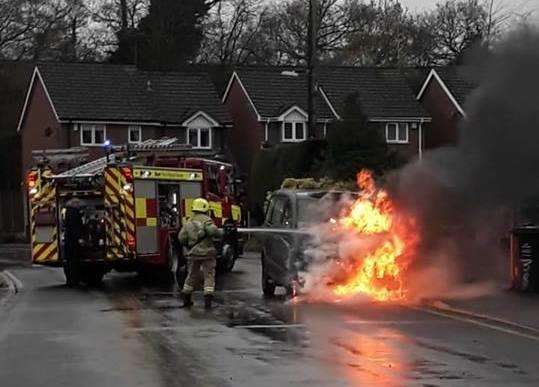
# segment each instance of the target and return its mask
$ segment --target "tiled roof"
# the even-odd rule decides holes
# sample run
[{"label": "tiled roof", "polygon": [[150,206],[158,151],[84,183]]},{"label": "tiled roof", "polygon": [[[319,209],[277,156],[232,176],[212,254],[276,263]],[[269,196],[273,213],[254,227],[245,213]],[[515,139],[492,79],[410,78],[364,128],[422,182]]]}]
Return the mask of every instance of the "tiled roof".
[{"label": "tiled roof", "polygon": [[[247,91],[261,117],[277,117],[293,106],[297,106],[303,110],[308,112],[308,84],[305,69],[295,69],[297,76],[286,75],[286,71],[293,71],[293,69],[278,67],[249,67],[236,69],[236,72]],[[335,119],[329,107],[321,97],[316,98],[317,118],[322,119]]]},{"label": "tiled roof", "polygon": [[479,86],[479,81],[475,77],[472,69],[465,66],[453,66],[455,67],[436,68],[435,70],[462,108],[466,102],[466,98]]},{"label": "tiled roof", "polygon": [[64,120],[90,120],[151,122],[180,124],[197,112],[204,111],[221,124],[231,121],[225,109],[221,104],[215,88],[208,75],[204,73],[182,72],[158,72],[138,71],[135,66],[106,64],[58,63],[41,63],[38,67],[59,116]]},{"label": "tiled roof", "polygon": [[405,76],[399,69],[387,68],[341,67],[322,67],[319,71],[318,81],[337,112],[341,115],[347,99],[350,95],[357,94],[362,115],[368,118],[409,118],[430,117],[416,99],[413,90],[409,85]]},{"label": "tiled roof", "polygon": [[[357,94],[362,114],[368,118],[404,118],[429,117],[420,104],[416,101],[414,93],[403,73],[397,69],[379,68],[345,67],[319,67],[317,75],[317,82],[325,93],[338,114],[342,115],[345,102],[350,95]],[[295,104],[307,112],[307,79],[305,68],[294,68],[298,76],[283,75],[283,71],[290,71],[290,68],[276,67],[260,67],[256,68],[241,68],[236,71],[260,115],[264,117],[277,117]],[[335,116],[323,98],[319,97],[317,101],[317,118],[333,119]]]}]

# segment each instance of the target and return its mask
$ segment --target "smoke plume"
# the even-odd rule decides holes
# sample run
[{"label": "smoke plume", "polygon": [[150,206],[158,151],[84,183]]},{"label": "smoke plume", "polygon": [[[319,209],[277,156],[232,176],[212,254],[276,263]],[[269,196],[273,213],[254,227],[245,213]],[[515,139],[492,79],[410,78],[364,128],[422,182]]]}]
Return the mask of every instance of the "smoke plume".
[{"label": "smoke plume", "polygon": [[[410,164],[388,176],[386,188],[398,214],[393,221],[411,218],[415,220],[413,227],[418,236],[418,246],[414,245],[412,258],[406,264],[406,277],[407,299],[413,301],[436,298],[465,298],[479,296],[508,285],[510,265],[508,235],[515,222],[515,210],[524,202],[539,193],[539,52],[539,32],[527,27],[513,33],[497,45],[483,63],[468,66],[469,75],[479,86],[468,99],[464,108],[467,116],[461,121],[458,146],[428,151],[422,160]],[[343,262],[361,259],[383,242],[383,236],[366,236],[346,232],[336,236],[330,225],[318,225],[309,231],[314,237],[306,254],[313,260],[305,276],[305,288],[311,300],[335,299],[331,294],[331,282],[339,283],[343,265],[329,258],[337,255]]]},{"label": "smoke plume", "polygon": [[426,154],[423,160],[407,166],[390,178],[390,189],[401,207],[412,213],[419,222],[422,241],[417,259],[411,269],[415,291],[426,296],[442,292],[453,295],[464,283],[494,281],[497,286],[507,284],[509,269],[509,257],[506,237],[512,226],[514,211],[520,204],[539,192],[539,107],[538,103],[539,83],[539,32],[527,27],[513,33],[495,47],[491,56],[483,64],[469,67],[470,75],[479,81],[480,86],[468,99],[464,109],[468,116],[461,122],[459,142],[455,148],[440,149]]}]

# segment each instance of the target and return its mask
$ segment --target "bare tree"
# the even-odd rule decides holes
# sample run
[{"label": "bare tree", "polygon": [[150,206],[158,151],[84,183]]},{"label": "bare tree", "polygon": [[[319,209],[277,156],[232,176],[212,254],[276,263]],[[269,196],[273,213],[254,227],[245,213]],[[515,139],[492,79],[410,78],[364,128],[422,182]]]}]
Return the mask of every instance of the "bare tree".
[{"label": "bare tree", "polygon": [[431,32],[434,43],[433,53],[440,64],[455,62],[473,47],[482,44],[489,31],[489,25],[492,34],[492,19],[489,23],[489,13],[482,3],[477,0],[449,0],[444,3],[437,5],[435,10],[426,16],[424,20],[425,25]]},{"label": "bare tree", "polygon": [[348,37],[347,45],[344,51],[342,60],[347,64],[360,65],[396,65],[409,63],[411,54],[417,44],[416,35],[420,36],[415,20],[397,0],[386,0],[384,1],[372,1],[366,4],[362,2],[354,2],[350,10],[353,23],[353,31]]},{"label": "bare tree", "polygon": [[266,16],[266,8],[260,6],[258,1],[254,0],[225,0],[218,3],[206,22],[204,26],[205,35],[199,60],[208,63],[231,64],[240,64],[255,63],[257,60],[257,39],[262,22]]},{"label": "bare tree", "polygon": [[64,39],[66,17],[71,9],[70,5],[61,0],[0,0],[0,57],[12,59],[41,59],[46,56],[49,49],[56,48]]},{"label": "bare tree", "polygon": [[103,24],[114,33],[124,28],[136,28],[141,19],[147,14],[150,0],[98,0],[100,1],[85,0],[85,6],[91,14],[95,22]]},{"label": "bare tree", "polygon": [[[308,0],[293,0],[276,4],[268,10],[267,16],[261,23],[259,41],[264,44],[259,49],[257,56],[261,58],[265,58],[266,62],[273,64],[305,64],[307,60],[308,10]],[[349,9],[352,0],[319,0],[317,5],[316,26],[316,50],[321,61],[332,61],[346,44],[346,37],[354,30]]]},{"label": "bare tree", "polygon": [[83,0],[88,13],[90,14],[92,22],[84,33],[87,46],[91,46],[97,52],[99,59],[103,59],[117,47],[120,37],[125,36],[136,29],[141,19],[147,14],[150,0]]}]

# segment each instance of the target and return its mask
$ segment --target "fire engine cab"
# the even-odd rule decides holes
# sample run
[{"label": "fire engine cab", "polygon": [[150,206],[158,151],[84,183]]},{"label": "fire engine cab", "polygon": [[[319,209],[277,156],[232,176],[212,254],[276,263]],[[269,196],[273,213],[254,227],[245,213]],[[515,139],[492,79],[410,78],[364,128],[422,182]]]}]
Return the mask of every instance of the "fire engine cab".
[{"label": "fire engine cab", "polygon": [[32,259],[35,264],[63,266],[68,285],[76,285],[80,282],[97,285],[111,269],[123,272],[136,271],[142,274],[159,269],[181,286],[185,277],[186,264],[176,236],[183,222],[191,216],[191,205],[194,198],[203,197],[210,201],[211,214],[217,225],[225,229],[224,239],[215,241],[218,252],[218,272],[231,271],[237,258],[242,254],[243,244],[236,229],[242,222],[242,212],[231,164],[187,155],[184,146],[151,147],[142,145],[128,149],[122,148],[102,158],[58,174],[46,167],[32,169],[27,176]]}]

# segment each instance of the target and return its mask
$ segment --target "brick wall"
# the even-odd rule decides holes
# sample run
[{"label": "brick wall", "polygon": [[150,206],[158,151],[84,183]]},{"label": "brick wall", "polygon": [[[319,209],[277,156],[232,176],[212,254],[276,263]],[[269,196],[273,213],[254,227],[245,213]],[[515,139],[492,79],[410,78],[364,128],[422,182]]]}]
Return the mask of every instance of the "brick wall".
[{"label": "brick wall", "polygon": [[426,109],[432,117],[432,121],[425,135],[425,148],[428,149],[451,145],[455,145],[458,141],[459,135],[458,130],[462,116],[448,96],[437,81],[433,80],[428,86],[423,96],[421,101]]},{"label": "brick wall", "polygon": [[55,149],[69,147],[68,133],[65,127],[60,124],[56,118],[52,107],[48,100],[43,85],[39,81],[34,83],[27,106],[25,119],[20,131],[22,152],[22,170],[23,178],[32,164],[32,150]]},{"label": "brick wall", "polygon": [[[401,158],[408,161],[418,157],[419,155],[419,123],[417,123],[417,126],[414,130],[412,127],[412,123],[409,123],[409,139],[408,143],[401,144],[389,143],[388,146],[389,149],[397,152]],[[386,139],[386,123],[378,123],[371,122],[369,125],[379,130],[383,138]],[[423,131],[426,129],[423,123]]]},{"label": "brick wall", "polygon": [[232,154],[233,158],[243,173],[249,174],[254,156],[259,149],[261,144],[264,140],[264,124],[258,121],[256,113],[251,105],[237,80],[234,80],[229,91],[228,97],[225,103],[232,117],[235,127],[227,132],[226,143]]}]

